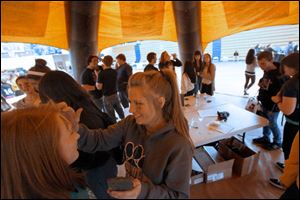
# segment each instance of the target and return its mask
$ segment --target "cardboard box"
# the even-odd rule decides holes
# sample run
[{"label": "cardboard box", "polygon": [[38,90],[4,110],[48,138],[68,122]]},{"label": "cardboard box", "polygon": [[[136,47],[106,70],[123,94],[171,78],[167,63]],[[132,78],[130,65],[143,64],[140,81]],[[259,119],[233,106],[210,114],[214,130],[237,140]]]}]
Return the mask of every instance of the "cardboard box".
[{"label": "cardboard box", "polygon": [[232,175],[232,170],[234,159],[225,160],[221,157],[219,152],[213,147],[207,146],[203,146],[205,147],[200,147],[195,150],[195,154],[194,157],[197,162],[203,170],[204,172],[204,183],[208,183],[216,181],[223,179],[230,178]]},{"label": "cardboard box", "polygon": [[190,185],[199,184],[204,182],[204,173],[202,172],[197,171],[193,170],[192,171],[190,181]]},{"label": "cardboard box", "polygon": [[257,153],[248,147],[236,138],[232,137],[232,138],[219,141],[219,151],[224,158],[229,159],[235,159],[233,167],[233,171],[235,175],[242,176],[247,175],[253,172],[256,168],[258,164],[260,152]]},{"label": "cardboard box", "polygon": [[190,182],[191,185],[203,183],[204,181],[204,173],[202,168],[198,165],[196,160],[193,157],[192,159],[192,171],[191,175]]}]

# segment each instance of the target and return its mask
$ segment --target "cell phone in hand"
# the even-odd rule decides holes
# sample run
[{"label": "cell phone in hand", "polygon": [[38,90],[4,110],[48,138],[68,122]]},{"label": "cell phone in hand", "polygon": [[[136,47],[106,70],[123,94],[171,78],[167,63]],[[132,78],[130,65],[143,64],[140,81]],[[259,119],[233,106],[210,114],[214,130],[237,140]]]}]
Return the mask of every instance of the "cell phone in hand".
[{"label": "cell phone in hand", "polygon": [[107,180],[109,190],[110,189],[116,191],[124,191],[131,190],[133,187],[132,178],[130,177],[114,177],[116,178],[111,178]]}]

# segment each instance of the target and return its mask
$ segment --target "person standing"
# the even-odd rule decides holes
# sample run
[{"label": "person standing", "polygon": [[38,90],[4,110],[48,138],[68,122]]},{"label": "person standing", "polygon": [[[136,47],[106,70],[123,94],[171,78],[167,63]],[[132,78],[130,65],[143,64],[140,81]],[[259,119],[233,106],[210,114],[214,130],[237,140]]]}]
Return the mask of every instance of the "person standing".
[{"label": "person standing", "polygon": [[236,50],[233,55],[234,55],[235,61],[235,62],[238,61],[239,55],[238,51]]},{"label": "person standing", "polygon": [[214,92],[214,88],[215,74],[216,68],[214,64],[212,62],[210,54],[206,53],[205,55],[204,53],[204,58],[203,69],[202,73],[200,75],[202,78],[202,83],[201,94],[205,93],[212,96]]},{"label": "person standing", "polygon": [[[80,139],[79,144],[79,148],[88,152],[107,149],[124,144],[124,151],[126,175],[132,178],[133,188],[127,191],[109,191],[110,195],[115,198],[146,199],[144,198],[155,199],[184,198],[189,198],[190,188],[189,180],[190,180],[192,160],[194,145],[188,131],[188,124],[181,109],[177,83],[175,75],[172,70],[164,69],[160,71],[137,72],[129,79],[128,90],[129,98],[131,102],[130,107],[130,111],[133,115],[128,116],[116,124],[105,129],[90,130],[80,123],[79,127]],[[78,114],[73,120],[76,125],[79,117]]]},{"label": "person standing", "polygon": [[191,61],[186,61],[184,65],[184,68],[181,81],[181,94],[183,94],[185,96],[192,96],[194,94],[194,90],[196,79],[196,75]]},{"label": "person standing", "polygon": [[[281,62],[284,68],[284,74],[292,78],[285,82],[281,89],[277,94],[277,95],[272,97],[272,102],[276,103],[281,112],[285,115],[286,121],[284,126],[283,135],[283,140],[282,145],[285,161],[289,158],[290,151],[293,140],[296,134],[299,130],[299,53],[292,53],[283,59]],[[283,170],[284,164],[277,161],[276,166]]]},{"label": "person standing", "polygon": [[102,95],[103,97],[102,91],[97,89],[96,86],[97,76],[95,72],[95,71],[98,67],[98,63],[99,59],[98,56],[94,55],[90,55],[87,61],[88,65],[81,75],[81,82],[82,86],[85,90],[89,92],[89,93],[93,98],[93,100],[98,108],[101,110],[104,110],[103,106],[103,102]]},{"label": "person standing", "polygon": [[283,174],[278,178],[280,179],[271,178],[269,179],[269,183],[274,186],[285,191],[281,196],[280,199],[299,199],[299,131],[298,131],[293,141],[292,145],[289,159],[285,160],[285,164],[286,166],[283,171]]},{"label": "person standing", "polygon": [[194,52],[194,56],[193,63],[194,70],[196,74],[196,79],[194,95],[197,96],[195,95],[199,92],[197,91],[201,91],[202,83],[202,77],[200,75],[202,72],[203,68],[202,57],[201,52],[197,50],[197,51]]},{"label": "person standing", "polygon": [[171,61],[173,65],[173,69],[175,72],[175,66],[182,66],[182,62],[178,59],[176,53],[172,54],[172,60],[171,58],[167,51],[163,51],[161,54],[159,65],[159,69],[162,69],[167,67],[168,61]]},{"label": "person standing", "polygon": [[47,62],[43,59],[36,59],[35,62],[35,66],[31,67],[28,71],[26,76],[29,82],[33,87],[36,92],[38,93],[39,83],[42,77],[47,73],[51,71],[51,70],[47,65],[46,67]]},{"label": "person standing", "polygon": [[[249,49],[249,50],[246,57],[246,62],[245,60],[246,66],[245,75],[246,81],[244,87],[244,95],[248,95],[247,91],[255,82],[256,75],[255,74],[255,68],[257,67],[257,63],[255,55],[255,50],[253,49]],[[251,80],[251,82],[248,86],[249,80]]]},{"label": "person standing", "polygon": [[[80,119],[80,122],[91,128],[105,128],[114,123],[108,115],[108,114],[102,112],[95,104],[91,97],[85,89],[67,73],[62,71],[50,71],[41,80],[39,85],[40,97],[43,104],[45,104],[51,101],[56,102],[54,103],[64,102],[73,109],[77,110],[79,108],[83,108]],[[98,199],[105,199],[109,198],[107,191],[107,179],[117,176],[117,169],[115,155],[116,150],[109,151],[98,151],[94,153],[89,153],[79,150],[79,157],[69,166],[77,172],[84,171],[84,176],[89,187]]]},{"label": "person standing", "polygon": [[124,54],[120,54],[116,57],[117,61],[117,66],[118,66],[116,70],[117,72],[117,88],[122,105],[124,108],[128,108],[129,106],[128,96],[128,92],[127,87],[129,78],[132,74],[132,67],[127,63],[126,62],[126,58]]},{"label": "person standing", "polygon": [[[271,99],[272,96],[276,95],[279,91],[284,82],[281,75],[280,70],[280,63],[274,62],[273,61],[272,53],[268,51],[263,51],[258,56],[258,64],[264,72],[263,77],[260,79],[258,84],[260,88],[259,93],[257,98],[262,104],[262,115],[269,120],[269,125],[264,127],[263,128],[263,136],[258,138],[253,139],[253,143],[259,144],[268,150],[281,148],[282,144],[281,139],[281,135],[280,131],[278,127],[277,120],[279,113],[278,107]],[[270,137],[271,131],[273,134],[273,142],[271,142]]]},{"label": "person standing", "polygon": [[102,61],[104,70],[100,73],[98,79],[97,84],[97,88],[103,90],[103,95],[104,105],[105,109],[108,114],[113,120],[115,123],[116,121],[115,110],[118,114],[120,119],[123,119],[125,116],[118,97],[117,92],[117,74],[116,70],[112,69],[111,66],[113,62],[113,58],[110,56],[105,56]]},{"label": "person standing", "polygon": [[156,53],[152,52],[151,52],[147,54],[147,59],[149,63],[144,69],[144,73],[146,71],[153,70],[158,71],[158,69],[154,66],[157,61]]}]

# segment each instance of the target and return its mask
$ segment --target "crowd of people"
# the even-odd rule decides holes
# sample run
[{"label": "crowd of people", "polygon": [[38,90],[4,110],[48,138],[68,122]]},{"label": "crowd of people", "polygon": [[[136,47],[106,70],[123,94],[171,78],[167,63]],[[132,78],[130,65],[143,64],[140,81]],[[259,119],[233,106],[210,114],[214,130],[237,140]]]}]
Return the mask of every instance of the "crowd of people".
[{"label": "crowd of people", "polygon": [[[132,68],[126,61],[125,54],[116,55],[116,66],[112,67],[114,57],[107,55],[101,58],[93,54],[87,58],[87,64],[78,82],[65,72],[59,71],[51,71],[44,60],[38,59],[33,67],[29,69],[27,75],[18,77],[16,83],[26,96],[14,104],[16,109],[1,113],[1,198],[82,198],[95,197],[100,199],[117,198],[188,198],[190,190],[189,184],[194,146],[189,134],[188,123],[183,114],[180,96],[197,96],[198,92],[214,96],[216,67],[212,62],[211,55],[206,52],[203,56],[201,51],[195,51],[192,60],[187,60],[183,63],[173,54],[163,51],[156,68],[157,56],[153,51],[147,54],[148,63],[143,72],[132,74]],[[265,72],[259,83],[258,99],[262,104],[263,110],[259,114],[268,119],[270,124],[263,128],[263,136],[252,141],[269,150],[283,148],[285,163],[276,163],[284,172],[280,179],[269,179],[272,184],[287,189],[283,197],[289,197],[299,191],[299,175],[292,165],[300,165],[295,160],[299,151],[294,150],[298,139],[299,125],[299,53],[293,53],[284,58],[280,63],[273,62],[272,53],[265,51],[255,56],[255,50],[249,49],[246,59],[244,95],[255,82],[255,69],[257,65]],[[113,191],[108,187],[107,180],[117,176],[117,165],[125,165],[126,176],[131,177],[133,188],[127,191]],[[287,117],[282,135],[276,123],[280,110]],[[182,67],[181,89],[178,88],[175,67]],[[128,107],[131,115],[125,116],[124,111]],[[288,170],[293,169],[293,174]],[[250,79],[252,84],[248,85]]]}]

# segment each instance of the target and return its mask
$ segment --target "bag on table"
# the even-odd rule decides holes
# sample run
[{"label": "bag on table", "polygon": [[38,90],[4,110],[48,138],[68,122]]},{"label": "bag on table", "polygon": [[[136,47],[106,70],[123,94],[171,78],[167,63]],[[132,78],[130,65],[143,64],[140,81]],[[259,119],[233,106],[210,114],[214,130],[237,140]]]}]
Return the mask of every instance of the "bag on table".
[{"label": "bag on table", "polygon": [[250,97],[248,100],[247,104],[246,105],[245,109],[256,114],[262,112],[262,106],[260,102],[258,101],[256,97]]}]

